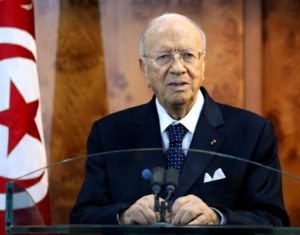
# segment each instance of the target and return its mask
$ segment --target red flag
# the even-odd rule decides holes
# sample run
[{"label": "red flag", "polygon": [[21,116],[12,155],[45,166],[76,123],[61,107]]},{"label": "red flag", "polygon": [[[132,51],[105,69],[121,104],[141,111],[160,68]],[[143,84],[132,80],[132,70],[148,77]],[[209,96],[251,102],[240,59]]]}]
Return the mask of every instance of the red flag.
[{"label": "red flag", "polygon": [[[4,234],[5,189],[6,182],[47,165],[45,149],[43,138],[43,132],[41,119],[40,96],[36,64],[36,47],[34,33],[33,2],[30,0],[0,0],[0,229],[0,233]],[[46,224],[50,222],[50,213],[48,205],[48,176],[47,171],[40,171],[28,176],[17,182],[21,185],[28,191],[34,201],[39,207]],[[19,209],[24,209],[21,204]]]}]

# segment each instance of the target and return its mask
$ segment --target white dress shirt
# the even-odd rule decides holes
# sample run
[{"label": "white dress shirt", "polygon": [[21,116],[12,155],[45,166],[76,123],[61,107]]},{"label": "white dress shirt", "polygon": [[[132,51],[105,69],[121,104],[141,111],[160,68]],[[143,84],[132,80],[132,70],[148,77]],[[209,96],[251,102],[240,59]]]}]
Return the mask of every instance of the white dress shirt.
[{"label": "white dress shirt", "polygon": [[201,92],[199,90],[198,92],[195,103],[191,109],[185,117],[179,120],[176,120],[171,117],[161,105],[157,99],[156,97],[156,105],[158,113],[159,119],[160,129],[162,140],[163,147],[165,151],[168,149],[169,145],[169,141],[166,129],[170,124],[176,124],[180,123],[188,130],[184,138],[183,137],[182,147],[186,155],[190,146],[196,127],[199,117],[203,107],[204,102],[204,98]]}]

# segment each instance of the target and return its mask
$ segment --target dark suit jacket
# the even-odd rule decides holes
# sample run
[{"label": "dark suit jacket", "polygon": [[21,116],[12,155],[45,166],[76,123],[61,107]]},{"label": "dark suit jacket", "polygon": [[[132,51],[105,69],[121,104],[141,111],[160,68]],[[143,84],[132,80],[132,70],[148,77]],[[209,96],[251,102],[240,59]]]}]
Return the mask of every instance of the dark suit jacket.
[{"label": "dark suit jacket", "polygon": [[[248,164],[247,161],[254,161],[278,169],[280,168],[277,153],[277,147],[272,127],[270,122],[250,112],[214,102],[209,96],[204,88],[200,88],[205,100],[189,151],[179,179],[179,186],[175,194],[175,199],[183,195],[193,194],[199,197],[210,206],[219,209],[227,220],[227,224],[253,224],[281,226],[290,224],[284,208],[281,187],[281,175],[253,164]],[[123,208],[133,203],[142,196],[151,194],[150,182],[146,180],[141,176],[143,169],[151,169],[156,166],[165,166],[164,157],[162,151],[151,152],[115,154],[103,154],[97,157],[88,157],[86,164],[86,172],[85,179],[70,217],[70,223],[105,224],[112,224],[117,223],[117,213]],[[94,123],[88,141],[88,154],[125,149],[144,148],[162,148],[162,142],[160,132],[158,116],[154,97],[149,103],[112,114]],[[204,183],[205,172],[211,175],[220,167],[224,173],[226,178],[220,180]],[[240,161],[225,157],[193,152],[191,149],[199,149],[237,156],[245,161]],[[216,140],[215,145],[210,142]]]}]

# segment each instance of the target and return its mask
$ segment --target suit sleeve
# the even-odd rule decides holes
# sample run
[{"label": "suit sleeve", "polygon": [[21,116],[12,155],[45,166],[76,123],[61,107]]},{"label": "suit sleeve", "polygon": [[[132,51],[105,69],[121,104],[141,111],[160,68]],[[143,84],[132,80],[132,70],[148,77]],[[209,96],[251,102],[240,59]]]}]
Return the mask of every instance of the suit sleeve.
[{"label": "suit sleeve", "polygon": [[126,207],[126,203],[112,203],[111,199],[107,173],[106,171],[105,158],[101,154],[102,151],[101,142],[98,135],[97,124],[94,124],[93,126],[87,142],[88,155],[85,168],[85,178],[74,207],[73,208],[70,215],[70,223],[75,224],[118,224],[117,215],[122,208]]},{"label": "suit sleeve", "polygon": [[[289,226],[289,219],[285,211],[283,202],[282,189],[281,174],[275,171],[261,167],[256,166],[258,165],[249,164],[247,171],[247,178],[244,185],[245,191],[241,196],[244,202],[242,207],[238,210],[233,210],[226,208],[219,208],[226,218],[227,220],[227,224],[269,225],[278,226]],[[252,160],[272,168],[280,170],[280,166],[278,158],[277,146],[271,123],[267,121],[262,131],[253,154]]]}]

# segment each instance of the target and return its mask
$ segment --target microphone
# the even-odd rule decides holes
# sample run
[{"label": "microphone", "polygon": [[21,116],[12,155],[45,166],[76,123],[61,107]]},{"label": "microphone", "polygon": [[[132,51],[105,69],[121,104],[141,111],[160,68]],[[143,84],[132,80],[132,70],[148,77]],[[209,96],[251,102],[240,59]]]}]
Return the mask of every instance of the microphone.
[{"label": "microphone", "polygon": [[152,191],[154,195],[154,209],[155,211],[159,211],[160,210],[159,199],[158,195],[161,190],[161,189],[164,184],[165,173],[165,169],[161,167],[155,167],[154,169],[153,167],[151,181]]},{"label": "microphone", "polygon": [[179,173],[176,169],[171,167],[166,171],[165,178],[165,188],[167,195],[165,199],[167,203],[167,208],[171,213],[172,202],[170,199],[172,195],[173,195],[176,190],[178,186],[179,177]]},{"label": "microphone", "polygon": [[165,173],[165,169],[161,167],[155,167],[154,169],[153,167],[151,181],[152,191],[155,195],[159,193],[161,189],[164,184]]}]

